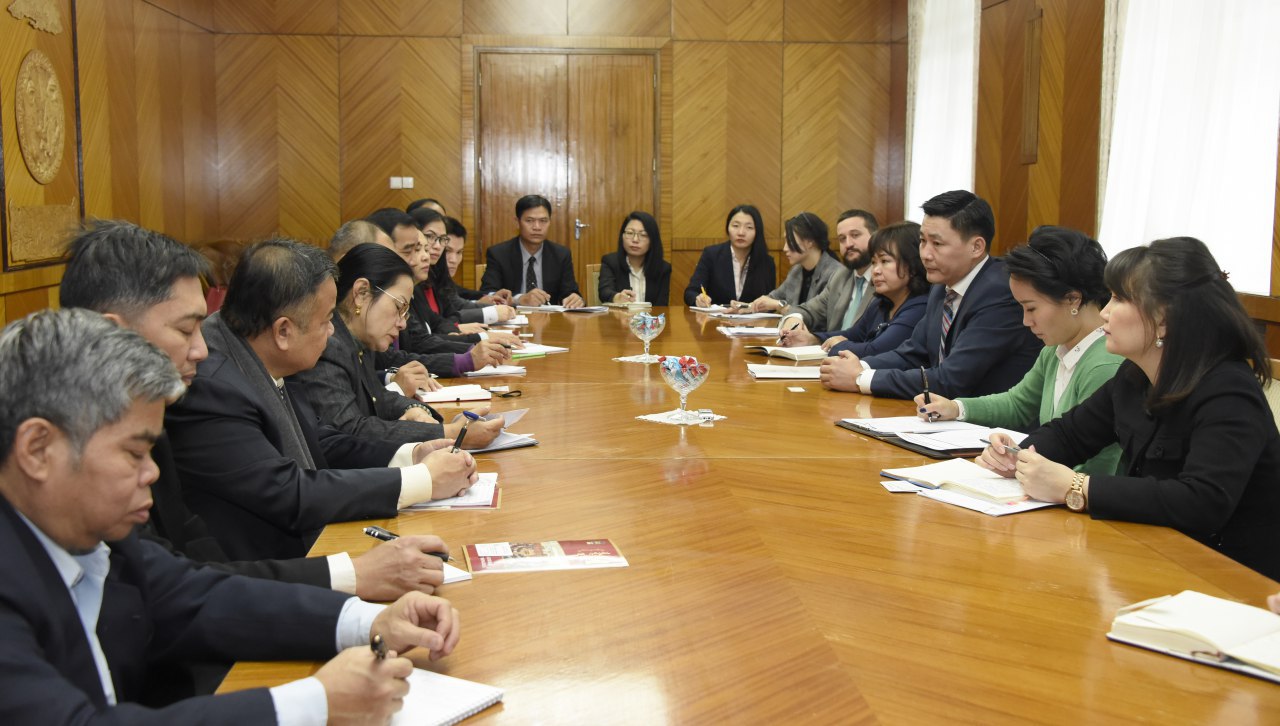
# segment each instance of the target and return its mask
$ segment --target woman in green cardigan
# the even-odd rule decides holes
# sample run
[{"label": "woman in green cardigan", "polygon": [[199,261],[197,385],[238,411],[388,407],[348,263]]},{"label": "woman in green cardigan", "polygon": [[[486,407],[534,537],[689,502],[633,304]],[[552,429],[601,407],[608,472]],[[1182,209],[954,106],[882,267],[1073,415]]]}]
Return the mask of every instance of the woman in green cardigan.
[{"label": "woman in green cardigan", "polygon": [[[962,420],[981,425],[998,426],[1026,432],[1056,418],[1083,401],[1114,375],[1123,358],[1106,351],[1100,312],[1111,297],[1102,279],[1107,257],[1098,242],[1077,231],[1057,226],[1041,226],[1032,233],[1027,244],[1011,251],[1005,258],[1011,292],[1024,310],[1023,324],[1047,345],[1028,374],[1008,392],[974,398],[947,399],[935,394],[927,405],[922,394],[915,399],[920,417],[935,420]],[[1120,448],[1113,444],[1077,468],[1089,474],[1113,474],[1119,469]]]}]

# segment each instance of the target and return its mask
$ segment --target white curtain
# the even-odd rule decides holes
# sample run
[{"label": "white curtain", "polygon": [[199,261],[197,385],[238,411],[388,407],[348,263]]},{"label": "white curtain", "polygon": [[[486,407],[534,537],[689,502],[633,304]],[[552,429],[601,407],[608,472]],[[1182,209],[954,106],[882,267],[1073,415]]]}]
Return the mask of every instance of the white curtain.
[{"label": "white curtain", "polygon": [[1277,134],[1280,129],[1280,2],[1273,0],[1127,0],[1116,80],[1114,109],[1100,216],[1099,239],[1110,254],[1163,237],[1192,235],[1206,242],[1238,291],[1269,294],[1277,162]]},{"label": "white curtain", "polygon": [[923,215],[919,206],[926,200],[942,192],[955,189],[973,189],[976,134],[976,95],[980,7],[978,0],[911,0],[909,6],[909,71],[908,92],[907,185],[905,218],[920,222]]}]

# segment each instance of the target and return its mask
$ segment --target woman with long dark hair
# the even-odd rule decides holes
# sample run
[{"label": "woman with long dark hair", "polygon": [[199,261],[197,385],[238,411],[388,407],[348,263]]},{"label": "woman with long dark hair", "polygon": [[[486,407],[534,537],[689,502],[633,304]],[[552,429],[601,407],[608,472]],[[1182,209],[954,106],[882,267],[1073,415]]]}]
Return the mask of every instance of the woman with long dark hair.
[{"label": "woman with long dark hair", "polygon": [[684,294],[684,301],[687,306],[703,307],[714,304],[727,305],[735,301],[746,304],[773,289],[776,282],[776,266],[767,249],[764,227],[759,210],[751,205],[739,205],[730,210],[726,218],[727,242],[707,246],[703,251]]},{"label": "woman with long dark hair", "polygon": [[668,305],[671,264],[664,259],[664,252],[658,224],[655,218],[647,212],[633,210],[624,220],[619,230],[617,251],[602,256],[598,292],[601,303],[648,302],[656,306]]},{"label": "woman with long dark hair", "polygon": [[829,229],[824,221],[814,213],[803,212],[785,221],[785,239],[782,251],[789,261],[790,269],[782,284],[772,291],[753,300],[751,308],[753,312],[785,312],[788,307],[801,304],[817,297],[838,274],[845,269],[830,249]]},{"label": "woman with long dark hair", "polygon": [[[1096,517],[1172,527],[1272,578],[1280,577],[1280,506],[1280,436],[1261,387],[1270,381],[1269,361],[1263,339],[1207,247],[1198,240],[1182,236],[1119,252],[1106,267],[1105,281],[1113,296],[1101,313],[1107,350],[1125,358],[1115,376],[1082,404],[1029,435],[1015,454],[1010,438],[996,433],[978,463],[994,470],[1015,475],[1032,498],[1065,504],[1071,509]],[[1116,475],[1087,474],[1070,469],[1113,444],[1120,444],[1125,465]]]}]

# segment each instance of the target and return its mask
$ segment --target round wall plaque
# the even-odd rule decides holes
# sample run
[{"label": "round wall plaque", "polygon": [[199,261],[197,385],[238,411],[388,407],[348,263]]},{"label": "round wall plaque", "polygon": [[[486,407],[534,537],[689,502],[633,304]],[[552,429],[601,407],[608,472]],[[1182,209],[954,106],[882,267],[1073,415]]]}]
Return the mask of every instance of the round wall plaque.
[{"label": "round wall plaque", "polygon": [[65,118],[62,92],[51,60],[39,50],[31,50],[24,59],[18,72],[15,97],[15,113],[19,144],[23,158],[33,178],[41,184],[48,184],[56,177],[62,160],[65,137]]}]

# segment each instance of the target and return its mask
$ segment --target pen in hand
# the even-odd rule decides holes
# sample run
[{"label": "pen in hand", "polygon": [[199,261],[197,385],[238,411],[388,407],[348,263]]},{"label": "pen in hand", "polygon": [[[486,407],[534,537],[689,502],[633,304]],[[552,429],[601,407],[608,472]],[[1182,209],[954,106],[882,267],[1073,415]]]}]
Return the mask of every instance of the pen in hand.
[{"label": "pen in hand", "polygon": [[[1020,453],[1023,449],[1017,445],[1011,444],[1002,444],[1005,453],[1011,453],[1016,454]],[[996,446],[989,439],[983,438],[979,438],[980,442],[988,445],[989,446]]]},{"label": "pen in hand", "polygon": [[459,453],[470,422],[474,420],[479,420],[480,416],[470,411],[464,411],[462,415],[464,416],[463,424],[459,431],[450,453]]},{"label": "pen in hand", "polygon": [[[931,398],[926,370],[924,366],[920,366],[923,392],[923,400],[926,405],[931,404]],[[938,412],[928,412],[926,419],[931,423],[936,421],[939,417]]]},{"label": "pen in hand", "polygon": [[385,660],[387,653],[387,648],[385,642],[380,634],[376,634],[372,636],[370,643],[370,648],[378,660]]},{"label": "pen in hand", "polygon": [[[366,535],[382,541],[392,541],[398,539],[399,535],[379,526],[366,526],[363,531]],[[427,554],[434,556],[445,562],[453,561],[451,557],[448,553],[440,552],[428,552]]]},{"label": "pen in hand", "polygon": [[795,330],[799,327],[800,323],[798,320],[795,324],[781,333],[778,338],[778,342],[780,345],[784,343],[787,336],[786,337],[785,333],[796,331]]}]

